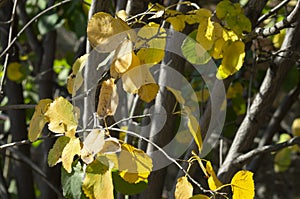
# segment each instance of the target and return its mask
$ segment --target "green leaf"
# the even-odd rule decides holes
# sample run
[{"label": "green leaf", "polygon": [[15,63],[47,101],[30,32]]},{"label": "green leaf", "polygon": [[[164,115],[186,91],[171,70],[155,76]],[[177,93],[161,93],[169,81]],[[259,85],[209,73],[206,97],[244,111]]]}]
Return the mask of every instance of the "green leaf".
[{"label": "green leaf", "polygon": [[62,152],[63,150],[70,140],[70,138],[65,136],[63,136],[58,138],[52,148],[53,149],[50,149],[48,156],[48,164],[50,167],[55,166],[59,161],[60,163],[61,159]]},{"label": "green leaf", "polygon": [[126,181],[120,176],[118,172],[112,172],[113,183],[115,190],[125,195],[131,195],[136,194],[141,192],[145,189],[147,188],[147,182],[145,181],[141,181],[135,184],[130,183]]},{"label": "green leaf", "polygon": [[198,43],[196,42],[197,30],[194,31],[188,35],[188,37],[184,40],[182,45],[181,48],[183,54],[188,61],[193,64],[204,64],[208,62],[211,58],[211,57],[207,51]]},{"label": "green leaf", "polygon": [[67,173],[65,169],[61,169],[61,182],[63,191],[63,195],[68,198],[76,199],[80,199],[83,194],[82,193],[81,186],[82,188],[83,181],[84,171],[83,173],[82,167],[79,161],[75,161],[72,165],[72,171],[71,173]]}]

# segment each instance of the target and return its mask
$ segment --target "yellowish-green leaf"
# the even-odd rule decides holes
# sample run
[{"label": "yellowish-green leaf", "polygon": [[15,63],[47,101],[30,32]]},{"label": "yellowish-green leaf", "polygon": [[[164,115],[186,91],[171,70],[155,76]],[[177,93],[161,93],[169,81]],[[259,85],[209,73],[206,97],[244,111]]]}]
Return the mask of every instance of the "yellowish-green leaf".
[{"label": "yellowish-green leaf", "polygon": [[209,199],[211,198],[207,196],[202,194],[198,194],[196,195],[195,195],[192,197],[188,199]]},{"label": "yellowish-green leaf", "polygon": [[196,101],[197,102],[205,102],[209,99],[210,93],[209,95],[209,91],[207,88],[203,89],[194,93],[197,95],[193,95],[191,96],[192,100]]},{"label": "yellowish-green leaf", "polygon": [[45,116],[48,118],[49,122],[48,126],[51,131],[55,133],[62,133],[75,132],[78,122],[74,114],[74,110],[73,106],[69,101],[62,97],[59,97],[54,100],[49,106],[47,112],[46,110]]},{"label": "yellowish-green leaf", "polygon": [[220,79],[224,79],[233,74],[237,72],[242,67],[244,60],[245,54],[245,50],[244,52],[245,45],[243,42],[239,41],[234,41],[236,42],[225,42],[229,44],[224,46],[223,49],[223,57],[222,64],[219,66],[217,74],[217,78]]},{"label": "yellowish-green leaf", "polygon": [[233,199],[253,199],[255,194],[254,190],[255,188],[253,178],[253,173],[249,171],[243,170],[238,172],[234,175],[234,176],[231,181],[231,185],[233,194]]},{"label": "yellowish-green leaf", "polygon": [[138,36],[140,39],[136,46],[137,48],[141,48],[137,53],[137,55],[139,59],[141,64],[156,64],[160,62],[163,59],[164,55],[164,51],[166,44],[166,31],[158,24],[151,22],[140,29],[138,33]]},{"label": "yellowish-green leaf", "polygon": [[240,82],[236,82],[232,84],[231,84],[226,94],[227,99],[231,99],[238,96],[243,94],[243,87],[241,83]]},{"label": "yellowish-green leaf", "polygon": [[300,136],[300,118],[297,118],[293,121],[292,126],[292,132],[294,136]]},{"label": "yellowish-green leaf", "polygon": [[102,82],[100,93],[98,98],[99,98],[98,102],[97,111],[98,116],[103,117],[109,116],[114,114],[117,108],[118,104],[118,100],[119,100],[117,92],[117,88],[115,84],[114,83],[114,79],[112,78]]},{"label": "yellowish-green leaf", "polygon": [[[111,37],[113,36],[124,31],[126,31],[130,30],[130,28],[122,19],[118,18],[113,18],[110,14],[102,12],[97,12],[99,13],[94,14],[90,20],[89,20],[87,28],[87,33],[88,39],[93,47],[97,47],[99,45],[105,45],[109,47],[109,44],[112,48],[112,49],[116,47],[126,36],[122,37],[117,38]],[[135,34],[134,36],[134,31],[131,31],[129,35],[130,35],[132,40],[134,40]]]},{"label": "yellowish-green leaf", "polygon": [[70,138],[69,142],[66,144],[62,152],[61,157],[62,165],[67,172],[70,173],[71,173],[72,169],[72,165],[73,159],[75,155],[80,155],[80,148],[81,150],[80,142],[79,138]]},{"label": "yellowish-green leaf", "polygon": [[214,26],[210,19],[210,17],[206,18],[202,18],[202,19],[198,27],[198,31],[197,34],[196,39],[205,50],[209,50],[213,47],[215,36]]},{"label": "yellowish-green leaf", "polygon": [[46,117],[44,115],[47,110],[49,106],[49,104],[53,101],[50,99],[41,99],[35,108],[35,111],[32,117],[29,125],[28,136],[29,140],[32,142],[36,141],[37,139],[40,135],[45,125],[48,121]]},{"label": "yellowish-green leaf", "polygon": [[137,149],[132,146],[128,144],[122,144],[122,149],[119,156],[119,166],[120,176],[126,181],[130,183],[137,183],[141,181],[145,181],[148,177],[149,176],[151,171],[152,171],[152,159],[143,151],[139,149]]},{"label": "yellowish-green leaf", "polygon": [[69,93],[74,95],[76,92],[81,86],[83,82],[82,71],[86,63],[88,56],[88,54],[85,54],[76,60],[72,67],[72,73],[68,76],[67,83],[67,89]]},{"label": "yellowish-green leaf", "polygon": [[86,175],[83,182],[82,188],[86,196],[91,199],[114,199],[113,191],[114,187],[113,187],[111,170],[109,168],[107,164],[103,164],[99,161],[97,160],[88,165],[86,169]]},{"label": "yellowish-green leaf", "polygon": [[153,100],[154,100],[158,92],[159,88],[159,86],[155,83],[149,83],[151,84],[142,85],[138,90],[138,94],[141,100],[145,101],[145,102],[149,103]]},{"label": "yellowish-green leaf", "polygon": [[196,144],[197,144],[197,145],[200,152],[202,148],[202,138],[201,134],[200,127],[198,120],[191,114],[189,114],[188,117],[188,128],[194,139]]},{"label": "yellowish-green leaf", "polygon": [[186,176],[184,176],[179,178],[178,177],[175,192],[175,199],[187,199],[191,197],[192,197],[193,193],[193,187],[189,181],[188,180]]},{"label": "yellowish-green leaf", "polygon": [[53,146],[50,150],[48,156],[48,165],[51,167],[55,166],[57,163],[61,162],[61,157],[63,150],[68,143],[69,143],[70,139],[69,137],[63,136],[57,139]]},{"label": "yellowish-green leaf", "polygon": [[217,4],[216,10],[216,14],[219,19],[224,19],[226,16],[231,15],[236,15],[241,13],[242,11],[239,5],[233,3],[228,0],[224,0]]},{"label": "yellowish-green leaf", "polygon": [[217,177],[216,173],[214,171],[210,161],[207,161],[206,166],[206,170],[209,175],[210,175],[208,179],[208,183],[209,187],[211,190],[215,190],[222,186],[223,185]]},{"label": "yellowish-green leaf", "polygon": [[274,171],[278,173],[279,172],[285,172],[289,167],[291,163],[291,155],[292,151],[291,148],[285,148],[276,153],[274,160]]},{"label": "yellowish-green leaf", "polygon": [[211,17],[212,14],[210,10],[203,8],[199,8],[201,9],[189,11],[186,16],[185,19],[186,23],[191,24],[200,23],[202,19],[203,18],[207,18]]},{"label": "yellowish-green leaf", "polygon": [[144,85],[151,84],[156,84],[156,83],[150,71],[149,70],[148,66],[144,65],[140,65],[142,66],[135,67],[124,74],[123,75],[122,77],[123,89],[127,92],[134,94],[138,92],[139,88],[140,88]]},{"label": "yellowish-green leaf", "polygon": [[170,23],[171,23],[171,26],[172,24],[174,30],[176,31],[180,31],[179,32],[183,30],[185,27],[185,15],[178,15],[173,17],[169,17],[165,20]]},{"label": "yellowish-green leaf", "polygon": [[80,152],[81,159],[87,164],[90,164],[93,160],[94,162],[94,157],[97,153],[101,151],[103,147],[105,142],[104,139],[105,135],[105,131],[103,130],[97,129],[93,129],[88,135],[85,139],[83,143],[83,146]]},{"label": "yellowish-green leaf", "polygon": [[18,62],[11,62],[7,67],[7,76],[11,81],[20,82],[25,79],[27,74],[26,69],[23,65]]}]

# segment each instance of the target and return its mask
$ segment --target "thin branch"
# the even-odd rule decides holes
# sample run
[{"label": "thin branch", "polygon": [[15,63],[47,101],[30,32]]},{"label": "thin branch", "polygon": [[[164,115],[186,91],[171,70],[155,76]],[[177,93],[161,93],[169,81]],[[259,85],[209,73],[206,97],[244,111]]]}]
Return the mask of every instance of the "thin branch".
[{"label": "thin branch", "polygon": [[62,1],[42,11],[35,16],[27,23],[23,26],[23,27],[14,38],[8,45],[5,50],[1,53],[0,58],[4,56],[3,55],[7,53],[7,52],[11,47],[20,35],[34,22],[40,17],[46,13],[54,9],[55,8],[67,3],[71,2],[73,0],[66,0]]},{"label": "thin branch", "polygon": [[155,147],[158,150],[169,160],[175,164],[180,170],[184,172],[184,173],[190,180],[192,182],[202,191],[205,193],[209,193],[213,195],[217,194],[213,192],[214,191],[204,189],[196,180],[192,178],[189,174],[175,159],[171,157],[160,147],[156,144],[150,140],[134,132],[126,130],[115,128],[109,128],[107,129],[112,130],[120,132],[124,132],[139,138],[149,143]]},{"label": "thin branch", "polygon": [[255,29],[247,35],[246,36],[244,40],[246,41],[244,42],[248,42],[258,37],[259,36],[265,37],[270,36],[276,34],[281,30],[286,28],[291,27],[292,24],[297,21],[297,19],[300,14],[300,1],[297,1],[297,3],[295,7],[291,13],[283,20],[279,22],[277,22],[274,26],[267,28],[263,28],[259,27]]},{"label": "thin branch", "polygon": [[[3,52],[1,56],[0,57],[0,58],[6,53],[4,62],[3,67],[3,72],[0,82],[0,94],[2,94],[2,89],[4,81],[7,68],[8,65],[9,53]],[[9,29],[7,45],[9,46],[10,43],[12,38],[13,28],[13,23],[11,23]],[[11,18],[10,20],[13,22],[15,15],[17,4],[17,0],[15,0],[14,3],[12,11]]]},{"label": "thin branch", "polygon": [[248,161],[252,159],[256,156],[262,154],[271,152],[275,152],[287,147],[295,145],[300,145],[300,137],[297,136],[285,142],[280,143],[273,145],[265,146],[258,148],[254,149],[251,151],[245,154],[241,155],[235,159],[233,164],[237,164],[242,165],[246,164]]},{"label": "thin branch", "polygon": [[8,105],[0,107],[0,111],[14,110],[25,109],[31,109],[35,108],[36,104],[17,104],[15,105]]},{"label": "thin branch", "polygon": [[257,24],[259,24],[265,20],[269,17],[276,13],[277,11],[287,4],[290,0],[285,0],[281,2],[273,8],[267,13],[261,16],[258,20]]}]

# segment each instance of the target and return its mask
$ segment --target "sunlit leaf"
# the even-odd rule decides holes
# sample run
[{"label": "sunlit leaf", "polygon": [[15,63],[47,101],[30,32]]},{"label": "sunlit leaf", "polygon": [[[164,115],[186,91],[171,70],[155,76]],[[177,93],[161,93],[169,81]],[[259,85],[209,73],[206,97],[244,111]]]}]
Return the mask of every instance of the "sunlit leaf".
[{"label": "sunlit leaf", "polygon": [[254,197],[255,191],[254,193],[255,186],[254,188],[253,174],[252,172],[244,170],[237,172],[234,176],[231,181],[231,185],[233,194],[233,199],[242,199],[240,198],[247,199],[253,199]]},{"label": "sunlit leaf", "polygon": [[300,118],[297,118],[293,121],[292,126],[292,132],[294,136],[300,136]]},{"label": "sunlit leaf", "polygon": [[35,111],[32,117],[29,125],[28,136],[29,140],[32,142],[33,142],[38,139],[45,125],[48,121],[44,114],[47,110],[49,106],[49,104],[53,101],[50,99],[41,99],[35,108]]},{"label": "sunlit leaf", "polygon": [[182,95],[181,91],[175,89],[171,87],[167,86],[166,88],[175,96],[177,102],[179,102],[181,104],[185,104],[185,100],[183,96]]},{"label": "sunlit leaf", "polygon": [[[124,31],[126,31],[130,30],[130,28],[122,19],[118,18],[113,18],[110,14],[102,12],[98,12],[92,16],[88,23],[87,29],[87,33],[88,39],[90,43],[93,47],[97,47],[99,45],[106,45],[108,51],[109,50],[114,50],[121,42],[127,35],[128,34],[121,35],[120,34],[118,38],[115,37],[111,37],[113,36]],[[132,37],[134,37],[134,31],[130,31],[131,38]]]},{"label": "sunlit leaf", "polygon": [[137,55],[139,59],[141,64],[156,64],[160,62],[163,58],[165,54],[164,50],[166,45],[166,31],[158,24],[152,22],[142,27],[138,32],[139,41],[136,47],[141,49],[137,52]]},{"label": "sunlit leaf", "polygon": [[104,164],[100,161],[96,160],[87,166],[86,170],[86,174],[83,183],[82,188],[86,196],[87,196],[91,199],[114,199],[113,191],[114,187],[113,187],[111,170],[109,168],[107,164]]},{"label": "sunlit leaf", "polygon": [[98,99],[99,97],[97,109],[97,114],[101,117],[105,117],[114,114],[117,108],[119,99],[118,97],[117,88],[115,84],[114,83],[114,79],[112,78],[102,82],[100,93]]},{"label": "sunlit leaf", "polygon": [[80,155],[80,148],[81,150],[80,142],[79,138],[70,138],[69,142],[66,144],[62,152],[61,157],[62,164],[65,170],[69,173],[72,171],[72,165],[73,159],[75,155]]},{"label": "sunlit leaf", "polygon": [[286,29],[282,29],[284,30],[280,30],[280,32],[278,34],[274,35],[272,42],[273,42],[274,47],[279,48],[280,48],[282,44],[286,33]]},{"label": "sunlit leaf", "polygon": [[138,90],[138,94],[141,100],[145,101],[145,102],[149,103],[153,100],[154,100],[158,92],[159,88],[159,86],[158,85],[154,83],[149,83],[151,84],[146,84],[141,86]]},{"label": "sunlit leaf", "polygon": [[208,18],[203,18],[200,23],[198,27],[196,38],[196,41],[200,43],[200,44],[205,50],[209,50],[213,47],[215,35],[214,28],[214,26],[210,19],[210,17]]},{"label": "sunlit leaf", "polygon": [[233,74],[237,72],[242,67],[244,60],[245,54],[245,50],[244,52],[245,45],[243,42],[239,41],[234,41],[236,42],[228,43],[229,44],[225,47],[227,48],[223,47],[223,57],[222,64],[219,66],[217,74],[217,78],[220,79],[224,79]]},{"label": "sunlit leaf", "polygon": [[202,148],[202,138],[201,134],[200,127],[198,120],[191,114],[189,114],[188,117],[188,128],[194,139],[196,144],[197,144],[197,145],[200,152]]},{"label": "sunlit leaf", "polygon": [[117,73],[121,73],[121,74],[127,71],[130,66],[131,66],[133,58],[132,59],[133,50],[133,46],[132,41],[131,41],[127,39],[120,44],[116,50],[113,63],[112,64],[111,68],[113,68]]},{"label": "sunlit leaf", "polygon": [[81,197],[83,193],[81,188],[82,186],[84,174],[81,164],[79,161],[75,161],[72,165],[72,169],[71,173],[67,173],[64,169],[61,169],[61,182],[63,191],[63,195],[67,198],[77,199],[81,199]]},{"label": "sunlit leaf", "polygon": [[156,84],[156,83],[150,71],[149,70],[148,66],[144,65],[140,65],[142,66],[135,67],[127,72],[122,76],[123,89],[127,92],[134,94],[138,92],[139,88],[140,88],[144,85],[151,84]]},{"label": "sunlit leaf", "polygon": [[178,177],[175,192],[175,199],[187,199],[191,197],[192,197],[193,193],[193,187],[189,181],[188,181],[187,177],[184,176],[179,178]]},{"label": "sunlit leaf", "polygon": [[51,131],[55,133],[65,133],[74,131],[77,127],[78,122],[74,114],[74,111],[73,106],[69,101],[62,97],[59,97],[54,100],[49,106],[47,112],[46,110],[45,116],[48,118],[49,122],[48,126]]},{"label": "sunlit leaf", "polygon": [[57,139],[53,146],[49,151],[48,158],[48,165],[51,167],[55,166],[57,163],[61,162],[61,157],[63,150],[68,143],[69,143],[70,139],[69,137],[63,136]]},{"label": "sunlit leaf", "polygon": [[202,19],[203,18],[207,18],[211,17],[212,14],[210,10],[203,8],[199,8],[201,9],[189,11],[186,16],[185,18],[186,22],[186,23],[191,24],[200,23]]},{"label": "sunlit leaf", "polygon": [[105,139],[105,140],[104,144],[102,148],[99,152],[101,154],[113,154],[121,151],[121,146],[118,139],[112,137]]},{"label": "sunlit leaf", "polygon": [[222,186],[223,185],[219,180],[217,177],[216,173],[214,171],[210,161],[207,161],[206,166],[206,170],[209,175],[208,182],[209,187],[211,190],[215,190]]},{"label": "sunlit leaf", "polygon": [[95,155],[103,148],[104,144],[105,131],[103,130],[97,129],[93,129],[87,136],[84,140],[82,150],[81,148],[80,154],[81,158],[86,164],[90,164],[94,159],[94,155]]},{"label": "sunlit leaf", "polygon": [[137,149],[130,145],[126,143],[122,144],[122,149],[119,156],[119,166],[120,176],[126,181],[130,183],[137,183],[143,181],[145,181],[148,177],[152,169],[152,159],[143,151],[139,149]]},{"label": "sunlit leaf", "polygon": [[125,10],[118,10],[120,11],[116,12],[116,16],[124,21],[126,21],[126,20],[128,17],[128,12],[127,14]]},{"label": "sunlit leaf", "polygon": [[74,95],[76,92],[81,86],[83,82],[82,71],[86,63],[88,56],[88,54],[85,54],[76,60],[72,67],[72,73],[68,76],[67,83],[67,89],[69,93]]}]

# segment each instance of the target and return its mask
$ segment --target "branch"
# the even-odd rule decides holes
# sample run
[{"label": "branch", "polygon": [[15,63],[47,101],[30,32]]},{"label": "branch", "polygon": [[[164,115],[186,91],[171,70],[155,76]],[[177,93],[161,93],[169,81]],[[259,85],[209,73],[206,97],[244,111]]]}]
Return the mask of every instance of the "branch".
[{"label": "branch", "polygon": [[265,146],[258,148],[252,150],[245,154],[239,156],[233,163],[233,164],[237,164],[242,166],[255,157],[255,156],[271,152],[275,152],[287,147],[295,145],[299,145],[300,147],[300,137],[296,136],[298,137],[293,137],[293,138],[285,142],[280,143],[273,145]]},{"label": "branch", "polygon": [[261,16],[258,20],[257,24],[259,24],[265,20],[269,17],[274,14],[280,9],[287,4],[290,0],[285,0],[281,2],[279,4],[273,8],[267,13]]},{"label": "branch", "polygon": [[260,27],[255,29],[247,35],[246,36],[244,40],[246,41],[244,42],[248,42],[258,37],[259,36],[265,37],[270,36],[276,34],[281,30],[286,28],[291,27],[292,24],[297,21],[298,16],[299,18],[300,12],[300,8],[299,10],[300,5],[300,1],[297,1],[297,3],[295,7],[291,13],[283,20],[279,22],[277,22],[274,26],[267,28],[262,28]]},{"label": "branch", "polygon": [[17,104],[13,105],[8,105],[0,107],[0,111],[14,110],[25,109],[31,109],[35,108],[36,105],[34,104]]}]

